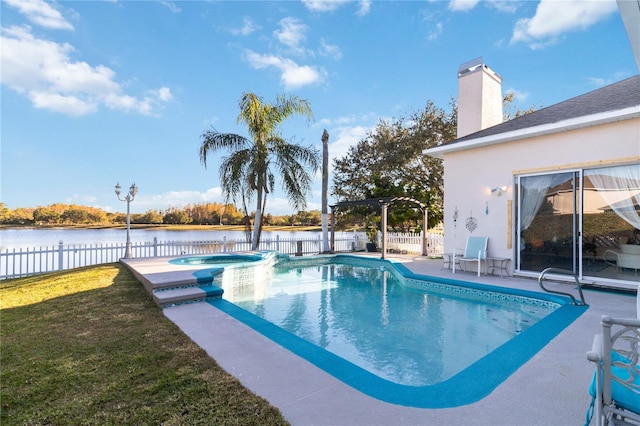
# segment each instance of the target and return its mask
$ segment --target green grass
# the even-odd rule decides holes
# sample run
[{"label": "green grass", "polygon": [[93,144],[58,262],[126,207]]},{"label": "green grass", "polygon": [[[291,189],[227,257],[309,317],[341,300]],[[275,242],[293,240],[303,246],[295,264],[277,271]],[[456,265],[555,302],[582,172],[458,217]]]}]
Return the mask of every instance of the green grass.
[{"label": "green grass", "polygon": [[238,380],[225,372],[199,347],[166,318],[143,287],[127,269],[117,263],[0,282],[0,421],[2,425],[25,424],[70,425],[96,424],[175,425],[283,425],[287,423],[277,409],[242,386]]}]

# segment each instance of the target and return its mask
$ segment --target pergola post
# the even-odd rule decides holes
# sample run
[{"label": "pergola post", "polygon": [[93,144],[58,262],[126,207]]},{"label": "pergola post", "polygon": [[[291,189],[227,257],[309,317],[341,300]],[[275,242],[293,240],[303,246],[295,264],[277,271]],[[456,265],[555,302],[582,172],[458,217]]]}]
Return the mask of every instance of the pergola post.
[{"label": "pergola post", "polygon": [[422,249],[422,253],[423,257],[428,255],[428,210],[426,206],[423,209],[423,234]]},{"label": "pergola post", "polygon": [[428,206],[418,200],[408,197],[384,197],[378,198],[353,201],[344,201],[331,206],[331,239],[330,244],[332,253],[335,253],[335,211],[341,207],[350,207],[366,205],[371,206],[381,206],[381,228],[382,232],[381,251],[381,257],[383,260],[386,256],[387,242],[387,232],[388,206],[397,201],[406,201],[414,203],[420,206],[423,211],[423,229],[422,251],[423,255],[427,255],[428,251],[427,234],[427,224],[428,214],[427,210]]},{"label": "pergola post", "polygon": [[331,206],[331,230],[330,245],[330,249],[331,253],[335,253],[335,206]]},{"label": "pergola post", "polygon": [[385,259],[386,250],[387,242],[387,215],[388,207],[386,203],[381,203],[382,209],[382,221],[381,225],[382,231],[382,239],[381,244],[382,242],[381,253],[381,259]]}]

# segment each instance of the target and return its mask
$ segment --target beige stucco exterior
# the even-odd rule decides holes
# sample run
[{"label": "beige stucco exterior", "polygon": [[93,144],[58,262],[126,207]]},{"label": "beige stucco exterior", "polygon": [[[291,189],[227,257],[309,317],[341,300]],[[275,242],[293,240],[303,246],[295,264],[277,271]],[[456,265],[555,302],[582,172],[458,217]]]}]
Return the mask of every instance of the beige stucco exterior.
[{"label": "beige stucco exterior", "polygon": [[[514,186],[514,176],[520,174],[593,168],[617,164],[640,163],[640,107],[635,111],[625,115],[623,120],[584,126],[562,132],[561,125],[549,132],[539,132],[531,137],[511,138],[500,142],[498,137],[493,141],[481,141],[475,149],[472,142],[462,150],[444,149],[437,154],[444,159],[444,206],[445,252],[451,252],[455,248],[464,248],[468,235],[489,236],[489,256],[511,258],[510,269],[514,268],[514,218],[513,214]],[[476,219],[477,228],[471,233],[464,224],[470,216]],[[507,186],[507,192],[498,195],[499,191],[492,192],[491,188]],[[458,219],[454,221],[454,211],[458,211]]]}]

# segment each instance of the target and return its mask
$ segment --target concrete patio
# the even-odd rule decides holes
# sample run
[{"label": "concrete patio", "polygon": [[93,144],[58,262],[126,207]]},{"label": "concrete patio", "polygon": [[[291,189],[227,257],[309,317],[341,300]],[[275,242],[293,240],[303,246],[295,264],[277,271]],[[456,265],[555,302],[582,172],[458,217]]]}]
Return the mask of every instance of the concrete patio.
[{"label": "concrete patio", "polygon": [[[165,308],[164,313],[227,371],[236,377],[248,388],[280,409],[286,419],[294,425],[415,425],[438,424],[494,425],[585,425],[585,412],[590,402],[588,389],[594,367],[586,359],[586,352],[591,349],[593,337],[600,330],[600,315],[605,314],[620,317],[636,317],[636,299],[632,296],[585,289],[584,293],[589,309],[485,398],[475,403],[456,408],[434,409],[420,409],[386,403],[370,397],[348,386],[204,301]],[[474,273],[456,272],[455,277],[450,270],[441,269],[442,260],[429,260],[419,256],[389,255],[388,259],[400,262],[415,273],[528,290],[540,291],[536,280],[531,279],[482,275],[478,278]],[[130,259],[125,262],[137,275],[156,279],[179,272],[164,259]],[[573,284],[549,282],[547,286],[577,295]]]}]

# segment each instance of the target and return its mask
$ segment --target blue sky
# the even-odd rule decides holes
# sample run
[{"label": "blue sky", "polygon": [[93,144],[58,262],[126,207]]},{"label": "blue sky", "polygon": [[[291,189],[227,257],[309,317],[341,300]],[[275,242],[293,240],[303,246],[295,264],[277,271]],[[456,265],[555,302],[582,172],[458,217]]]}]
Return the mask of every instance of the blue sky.
[{"label": "blue sky", "polygon": [[[457,95],[457,68],[464,62],[482,56],[486,64],[503,77],[503,91],[514,91],[516,108],[548,106],[639,73],[615,1],[277,1],[76,1],[4,0],[0,2],[1,30],[1,187],[0,200],[10,208],[43,206],[57,202],[96,206],[111,211],[125,210],[112,191],[117,181],[125,188],[135,181],[140,191],[131,206],[132,212],[180,207],[188,203],[222,202],[216,159],[205,169],[199,162],[200,135],[209,128],[246,135],[245,128],[236,124],[241,93],[252,92],[271,102],[280,94],[295,95],[309,100],[315,115],[312,124],[299,117],[284,123],[283,136],[320,147],[323,128],[329,132],[330,158],[340,157],[381,119],[405,116],[423,109],[429,99],[445,110]],[[266,212],[279,215],[292,213],[280,191],[270,197]],[[318,174],[307,208],[320,210],[321,180]]]}]

